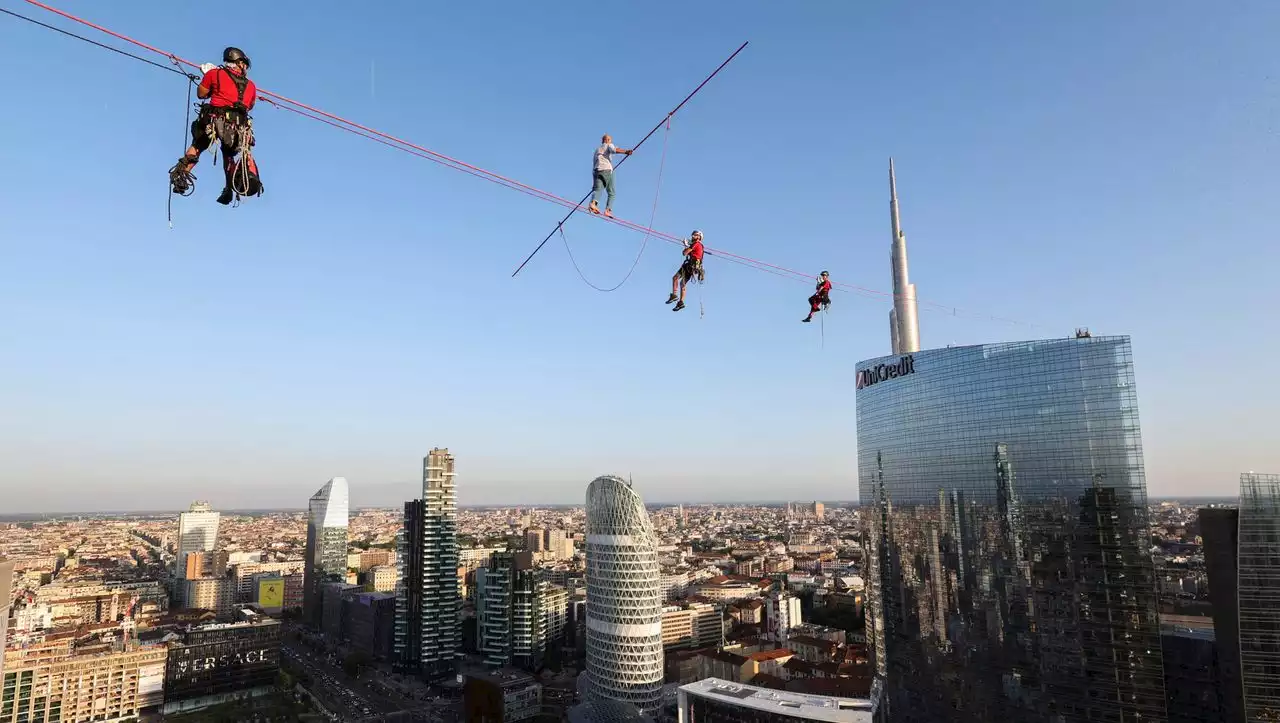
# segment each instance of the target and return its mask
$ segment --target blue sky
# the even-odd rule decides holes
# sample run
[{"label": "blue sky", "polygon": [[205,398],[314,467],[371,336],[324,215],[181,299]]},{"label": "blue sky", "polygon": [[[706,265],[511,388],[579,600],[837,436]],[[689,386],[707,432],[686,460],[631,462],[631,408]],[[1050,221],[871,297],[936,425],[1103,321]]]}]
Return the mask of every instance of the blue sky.
[{"label": "blue sky", "polygon": [[[176,77],[9,18],[0,18],[0,53],[11,103],[0,116],[0,454],[6,461],[0,511],[173,508],[200,497],[225,507],[298,506],[331,475],[350,478],[354,506],[412,498],[422,455],[438,444],[457,453],[463,503],[577,502],[595,474],[632,474],[647,500],[854,499],[856,491],[853,363],[887,352],[886,302],[839,293],[824,329],[801,324],[809,285],[712,261],[700,300],[678,315],[662,304],[679,255],[669,244],[651,243],[629,283],[609,295],[585,287],[556,239],[513,281],[508,274],[561,216],[559,208],[265,106],[255,116],[266,195],[231,211],[213,203],[220,185],[205,160],[196,197],[175,200],[175,229],[166,226],[164,172],[181,151],[185,89]],[[603,131],[629,146],[744,39],[752,45],[674,119],[656,225],[673,234],[703,228],[709,245],[876,289],[889,288],[886,158],[894,155],[914,278],[922,299],[1027,322],[1017,325],[929,311],[920,318],[925,347],[1069,334],[1076,325],[1133,336],[1150,493],[1233,494],[1240,470],[1280,471],[1275,439],[1277,327],[1275,216],[1280,6],[1259,0],[1221,9],[1186,1],[1151,3],[661,3],[594,6],[379,3],[374,11],[331,2],[271,2],[229,36],[201,5],[65,1],[61,7],[188,58],[214,61],[227,43],[247,50],[259,85],[569,197],[587,190],[590,151]],[[628,269],[641,237],[588,218],[570,223],[567,236],[592,280],[611,286]],[[644,223],[652,204],[662,140],[658,135],[619,171],[618,215]],[[5,6],[61,23],[16,0]]]}]

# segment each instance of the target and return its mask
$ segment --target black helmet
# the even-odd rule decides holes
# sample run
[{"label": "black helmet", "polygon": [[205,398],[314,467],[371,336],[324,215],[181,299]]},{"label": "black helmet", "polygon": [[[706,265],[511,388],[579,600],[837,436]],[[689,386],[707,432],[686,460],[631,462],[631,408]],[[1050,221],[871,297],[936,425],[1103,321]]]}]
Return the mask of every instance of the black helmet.
[{"label": "black helmet", "polygon": [[224,50],[223,57],[223,63],[243,62],[246,67],[251,67],[251,60],[245,55],[243,51],[235,47],[229,47]]}]

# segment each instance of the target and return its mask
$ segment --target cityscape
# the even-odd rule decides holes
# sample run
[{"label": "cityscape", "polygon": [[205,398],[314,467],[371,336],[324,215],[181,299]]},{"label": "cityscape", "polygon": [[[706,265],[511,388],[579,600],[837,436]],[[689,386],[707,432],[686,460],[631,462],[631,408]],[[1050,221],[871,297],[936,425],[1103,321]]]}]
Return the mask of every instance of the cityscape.
[{"label": "cityscape", "polygon": [[[6,173],[0,198],[0,458],[0,723],[1280,723],[1280,457],[1275,444],[1274,237],[1276,77],[1280,7],[1078,5],[672,4],[604,13],[560,6],[261,4],[229,24],[198,6],[86,3],[86,17],[33,0],[0,6],[1,54],[24,110],[3,115]],[[85,153],[85,120],[124,154]],[[570,183],[583,184],[590,149],[592,191],[575,202]],[[451,156],[373,127],[404,128]],[[168,164],[167,219],[156,200]]]},{"label": "cityscape", "polygon": [[1280,474],[1242,473],[1238,500],[1149,500],[1131,341],[1078,330],[1068,338],[922,349],[894,176],[889,166],[892,280],[900,301],[890,312],[890,354],[855,365],[858,503],[812,500],[758,505],[646,505],[643,483],[605,474],[586,484],[582,506],[458,507],[459,461],[448,448],[431,448],[422,459],[421,495],[398,509],[351,509],[351,482],[334,476],[310,495],[305,512],[221,512],[202,500],[175,514],[58,517],[5,523],[0,541],[0,593],[9,590],[0,723],[52,723],[107,720],[582,721],[1116,721],[1280,721],[1280,639]]}]

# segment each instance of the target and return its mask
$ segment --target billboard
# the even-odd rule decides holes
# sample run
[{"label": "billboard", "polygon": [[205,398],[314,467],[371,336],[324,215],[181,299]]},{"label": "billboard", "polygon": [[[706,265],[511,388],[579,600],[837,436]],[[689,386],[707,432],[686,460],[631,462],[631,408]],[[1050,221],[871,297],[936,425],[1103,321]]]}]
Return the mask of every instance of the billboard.
[{"label": "billboard", "polygon": [[266,579],[260,579],[258,585],[258,603],[264,608],[282,608],[284,600],[284,582],[282,578],[268,578]]},{"label": "billboard", "polygon": [[138,704],[140,708],[162,704],[164,700],[164,684],[166,672],[166,662],[157,663],[143,666],[139,668]]}]

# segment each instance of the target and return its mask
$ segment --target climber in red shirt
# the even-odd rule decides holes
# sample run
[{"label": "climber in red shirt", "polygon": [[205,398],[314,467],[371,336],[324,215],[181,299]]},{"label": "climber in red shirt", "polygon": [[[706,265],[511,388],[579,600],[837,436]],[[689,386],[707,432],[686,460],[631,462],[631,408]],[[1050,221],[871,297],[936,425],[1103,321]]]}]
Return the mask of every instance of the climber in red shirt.
[{"label": "climber in red shirt", "polygon": [[832,288],[828,272],[824,270],[817,279],[816,289],[815,294],[808,299],[811,308],[809,315],[801,321],[810,323],[813,315],[831,304],[829,295]]},{"label": "climber in red shirt", "polygon": [[[248,113],[255,106],[257,93],[256,85],[246,77],[252,62],[239,48],[227,47],[223,54],[223,65],[217,66],[207,63],[201,66],[204,75],[197,89],[198,98],[206,100],[191,128],[193,142],[184,155],[169,172],[173,192],[188,196],[193,186],[192,168],[198,163],[201,153],[208,149],[216,136],[221,146],[226,184],[217,202],[228,205],[237,191],[233,191],[233,179],[238,170],[236,157],[253,144],[252,123]],[[256,175],[256,166],[250,161],[252,180],[249,173],[241,174],[252,183],[241,183],[238,192],[253,196],[254,184],[260,187]]]},{"label": "climber in red shirt", "polygon": [[685,308],[684,300],[687,283],[696,277],[699,283],[705,280],[702,262],[704,254],[704,246],[702,240],[702,233],[698,230],[694,230],[689,240],[685,242],[685,247],[683,251],[684,260],[672,280],[672,292],[665,303],[669,304],[677,302],[672,311],[678,311]]}]

